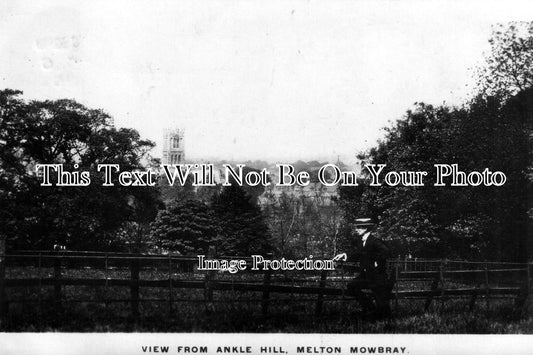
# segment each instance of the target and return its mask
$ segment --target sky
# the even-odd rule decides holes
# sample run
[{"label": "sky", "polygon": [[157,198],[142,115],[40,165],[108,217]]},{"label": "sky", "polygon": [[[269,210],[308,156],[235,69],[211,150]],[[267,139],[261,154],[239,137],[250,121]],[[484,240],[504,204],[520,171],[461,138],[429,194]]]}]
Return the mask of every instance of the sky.
[{"label": "sky", "polygon": [[520,1],[480,2],[450,1],[247,1],[241,0],[207,1],[21,1],[1,0],[0,5],[0,88],[22,89],[25,99],[52,99],[71,98],[91,108],[102,108],[113,117],[117,126],[135,128],[145,137],[158,143],[153,155],[160,156],[163,130],[167,128],[184,128],[187,160],[223,159],[236,160],[259,159],[290,162],[299,159],[336,160],[337,156],[349,164],[354,162],[356,154],[373,146],[383,134],[382,128],[401,118],[417,102],[460,105],[473,89],[473,68],[481,63],[494,23],[533,18],[533,4]]}]

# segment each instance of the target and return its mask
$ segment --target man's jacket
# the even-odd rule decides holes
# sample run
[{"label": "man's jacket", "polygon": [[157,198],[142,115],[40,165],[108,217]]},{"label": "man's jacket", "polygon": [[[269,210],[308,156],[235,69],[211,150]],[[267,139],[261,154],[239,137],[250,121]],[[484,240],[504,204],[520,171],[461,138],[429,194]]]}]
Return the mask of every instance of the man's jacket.
[{"label": "man's jacket", "polygon": [[361,273],[360,277],[377,278],[387,277],[386,268],[386,261],[389,256],[389,250],[385,243],[371,234],[368,237],[364,246],[363,245],[362,240],[359,245],[359,250],[354,256],[354,258],[349,258],[353,261],[359,261],[361,269]]}]

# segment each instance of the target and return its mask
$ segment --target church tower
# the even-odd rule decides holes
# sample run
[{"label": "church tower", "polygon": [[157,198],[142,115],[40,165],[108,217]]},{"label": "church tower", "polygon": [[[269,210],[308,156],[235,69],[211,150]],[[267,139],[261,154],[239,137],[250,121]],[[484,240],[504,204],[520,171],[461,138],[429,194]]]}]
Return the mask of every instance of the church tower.
[{"label": "church tower", "polygon": [[184,143],[184,131],[179,129],[164,129],[163,151],[162,164],[183,164],[185,160]]}]

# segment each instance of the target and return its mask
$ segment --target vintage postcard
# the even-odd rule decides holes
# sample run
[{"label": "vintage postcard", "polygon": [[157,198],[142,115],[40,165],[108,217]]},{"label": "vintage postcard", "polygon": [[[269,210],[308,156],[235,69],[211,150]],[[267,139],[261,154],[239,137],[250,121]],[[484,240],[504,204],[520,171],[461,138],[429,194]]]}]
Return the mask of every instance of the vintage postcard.
[{"label": "vintage postcard", "polygon": [[260,1],[256,0],[170,1],[23,1],[1,0],[0,5],[0,354],[528,354],[533,346],[532,286],[533,272],[533,4],[526,1]]}]

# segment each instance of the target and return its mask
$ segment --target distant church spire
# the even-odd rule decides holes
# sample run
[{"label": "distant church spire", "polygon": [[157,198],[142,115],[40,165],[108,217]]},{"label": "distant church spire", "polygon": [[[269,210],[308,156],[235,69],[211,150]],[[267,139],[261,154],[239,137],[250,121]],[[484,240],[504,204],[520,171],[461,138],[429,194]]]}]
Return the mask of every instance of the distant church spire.
[{"label": "distant church spire", "polygon": [[163,137],[163,155],[162,164],[180,164],[184,163],[185,159],[184,140],[184,131],[179,129],[165,129]]}]

